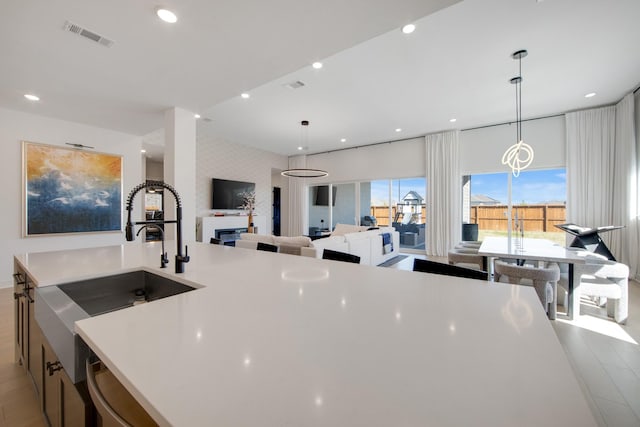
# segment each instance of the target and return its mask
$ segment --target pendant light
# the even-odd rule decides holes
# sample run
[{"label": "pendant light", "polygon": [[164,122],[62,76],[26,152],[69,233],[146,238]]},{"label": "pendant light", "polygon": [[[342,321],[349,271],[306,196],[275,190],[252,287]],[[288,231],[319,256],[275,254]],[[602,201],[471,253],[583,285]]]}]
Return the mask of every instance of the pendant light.
[{"label": "pendant light", "polygon": [[[326,171],[317,169],[303,168],[293,168],[282,171],[281,174],[283,176],[293,178],[319,178],[326,177],[329,175]],[[308,147],[308,131],[309,121],[304,119],[301,123],[301,133],[302,147]]]},{"label": "pendant light", "polygon": [[521,65],[522,59],[528,55],[527,50],[520,50],[512,53],[512,58],[519,61],[519,75],[511,79],[510,83],[515,85],[516,93],[516,120],[517,142],[506,150],[502,157],[502,164],[507,165],[511,168],[514,177],[518,177],[521,171],[525,169],[532,163],[534,156],[534,152],[532,147],[524,142],[522,135],[522,105],[521,90],[522,78]]}]

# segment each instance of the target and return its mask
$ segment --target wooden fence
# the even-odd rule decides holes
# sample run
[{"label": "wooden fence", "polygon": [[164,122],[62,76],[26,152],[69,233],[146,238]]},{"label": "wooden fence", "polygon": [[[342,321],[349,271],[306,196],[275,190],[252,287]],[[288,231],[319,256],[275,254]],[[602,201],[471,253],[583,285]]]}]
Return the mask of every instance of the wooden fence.
[{"label": "wooden fence", "polygon": [[[378,226],[390,226],[392,222],[389,218],[389,206],[371,206],[370,215],[374,216],[377,220]],[[426,219],[426,210],[425,206],[422,206],[421,211],[421,215],[422,223],[424,223]],[[396,206],[392,206],[392,211],[391,218],[395,218],[397,209],[396,210]]]},{"label": "wooden fence", "polygon": [[[556,205],[520,205],[512,207],[512,218],[515,218],[517,211],[517,218],[523,220],[523,227],[525,231],[559,232],[560,230],[554,227],[555,224],[561,224],[565,222],[566,216],[566,207],[562,204]],[[493,206],[472,206],[470,209],[470,222],[478,224],[478,228],[482,230],[507,230],[507,205],[495,205]]]},{"label": "wooden fence", "polygon": [[[518,205],[513,207],[512,214],[514,219],[517,210],[518,215],[518,219],[523,219],[524,231],[537,231],[548,232],[560,231],[554,225],[566,222],[566,207],[562,204],[555,204],[553,205]],[[507,205],[494,205],[492,206],[472,206],[470,209],[470,223],[478,223],[478,229],[485,230],[507,231]],[[387,226],[392,225],[389,216],[389,208],[386,206],[372,206],[370,211],[372,215],[376,217],[379,226]],[[422,210],[422,221],[426,221],[426,209],[423,205]],[[392,218],[395,218],[396,212],[396,207],[392,206]]]}]

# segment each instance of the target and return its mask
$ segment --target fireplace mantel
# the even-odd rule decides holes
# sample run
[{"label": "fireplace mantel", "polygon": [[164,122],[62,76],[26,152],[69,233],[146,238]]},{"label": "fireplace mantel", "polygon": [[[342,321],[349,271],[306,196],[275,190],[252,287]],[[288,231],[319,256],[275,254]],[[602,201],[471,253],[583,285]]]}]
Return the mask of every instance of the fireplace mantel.
[{"label": "fireplace mantel", "polygon": [[[248,216],[240,215],[228,215],[224,216],[219,216],[197,217],[197,240],[203,242],[209,242],[211,237],[216,237],[216,230],[221,229],[231,229],[248,228]],[[253,219],[254,227],[257,227],[257,233],[268,234],[266,216],[253,215]]]}]

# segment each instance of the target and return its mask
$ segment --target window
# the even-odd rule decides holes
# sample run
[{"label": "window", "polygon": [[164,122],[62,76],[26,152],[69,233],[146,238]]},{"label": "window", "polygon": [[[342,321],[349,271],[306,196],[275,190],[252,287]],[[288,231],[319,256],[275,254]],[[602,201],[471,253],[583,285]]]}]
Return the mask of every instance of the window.
[{"label": "window", "polygon": [[[523,228],[525,237],[545,238],[565,245],[565,233],[553,225],[566,222],[566,170],[562,169],[523,171],[517,178],[512,176],[512,220],[517,217]],[[508,173],[503,173],[469,175],[463,178],[463,190],[464,222],[478,223],[478,239],[482,240],[485,236],[507,236]]]},{"label": "window", "polygon": [[336,184],[332,185],[333,199],[334,201],[332,209],[332,230],[336,225],[337,223],[348,224],[356,224],[356,187],[355,183],[348,183],[346,184]]},{"label": "window", "polygon": [[400,233],[400,249],[424,251],[425,247],[425,233],[426,211],[425,199],[426,193],[426,178],[408,178],[406,179],[378,180],[355,183],[332,184],[309,187],[309,235],[314,236],[332,230],[338,223],[385,227],[392,226]]},{"label": "window", "polygon": [[365,183],[361,183],[361,199],[365,199],[363,189],[365,185],[370,189],[368,203],[370,207],[370,218],[374,218],[378,226],[393,226],[400,234],[400,248],[407,249],[425,250],[425,232],[426,210],[425,198],[426,194],[426,183],[425,178],[409,178],[407,179],[379,180]]}]

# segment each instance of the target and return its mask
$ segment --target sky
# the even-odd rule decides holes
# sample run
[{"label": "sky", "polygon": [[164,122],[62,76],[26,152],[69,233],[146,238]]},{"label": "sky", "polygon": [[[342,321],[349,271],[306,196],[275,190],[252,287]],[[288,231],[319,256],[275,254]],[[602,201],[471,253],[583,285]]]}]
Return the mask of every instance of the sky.
[{"label": "sky", "polygon": [[[520,173],[519,177],[512,177],[512,203],[537,203],[553,201],[566,201],[566,173],[564,169],[554,169],[552,170],[524,171]],[[471,195],[482,194],[498,200],[506,204],[508,196],[507,191],[508,182],[507,184],[508,177],[507,173],[497,173],[493,174],[484,174],[472,175],[471,182]]]},{"label": "sky", "polygon": [[[513,177],[512,182],[512,203],[537,203],[553,201],[566,201],[566,173],[564,169],[553,169],[551,170],[523,171],[517,178]],[[501,173],[472,175],[471,182],[471,193],[485,195],[498,200],[505,204],[507,203],[507,183],[508,177],[507,173]],[[392,201],[393,205],[410,191],[415,191],[423,197],[426,197],[425,178],[414,178],[410,179],[393,180]],[[371,181],[371,195],[372,205],[379,206],[387,204],[388,196],[388,180]]]}]

